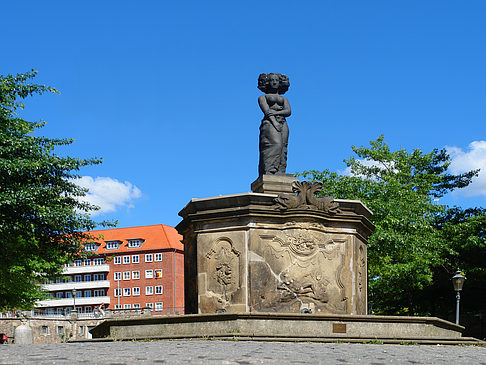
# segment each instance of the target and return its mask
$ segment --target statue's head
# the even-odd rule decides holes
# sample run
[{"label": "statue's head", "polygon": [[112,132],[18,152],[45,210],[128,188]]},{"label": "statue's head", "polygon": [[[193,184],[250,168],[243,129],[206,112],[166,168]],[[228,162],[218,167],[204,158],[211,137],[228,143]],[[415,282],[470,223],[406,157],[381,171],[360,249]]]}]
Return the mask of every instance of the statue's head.
[{"label": "statue's head", "polygon": [[289,79],[286,75],[278,73],[263,73],[259,75],[258,82],[258,89],[265,93],[273,92],[277,91],[276,92],[281,95],[285,93],[288,89],[290,85]]}]

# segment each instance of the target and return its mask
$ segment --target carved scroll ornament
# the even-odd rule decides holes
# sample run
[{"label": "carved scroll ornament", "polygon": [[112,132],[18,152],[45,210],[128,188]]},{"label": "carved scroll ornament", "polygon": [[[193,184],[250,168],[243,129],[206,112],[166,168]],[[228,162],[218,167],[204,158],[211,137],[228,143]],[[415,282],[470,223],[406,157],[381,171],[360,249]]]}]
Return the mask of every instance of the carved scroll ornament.
[{"label": "carved scroll ornament", "polygon": [[275,200],[275,208],[282,210],[301,208],[316,209],[332,214],[335,214],[340,212],[338,204],[330,196],[318,197],[315,195],[321,191],[322,185],[320,182],[294,181],[292,184],[292,188],[293,194],[289,193],[280,194]]}]

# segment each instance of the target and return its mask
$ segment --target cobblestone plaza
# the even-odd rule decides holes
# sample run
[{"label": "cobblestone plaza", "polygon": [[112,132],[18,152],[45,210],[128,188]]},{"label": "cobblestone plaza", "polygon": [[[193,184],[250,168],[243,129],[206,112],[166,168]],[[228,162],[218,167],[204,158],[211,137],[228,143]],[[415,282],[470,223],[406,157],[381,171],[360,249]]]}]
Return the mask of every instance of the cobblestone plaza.
[{"label": "cobblestone plaza", "polygon": [[365,364],[374,365],[397,364],[486,364],[486,348],[477,346],[446,346],[358,344],[335,343],[331,344],[316,343],[268,342],[244,341],[155,341],[151,342],[101,342],[27,345],[0,345],[0,364],[101,364],[105,365],[140,364],[339,364]]}]

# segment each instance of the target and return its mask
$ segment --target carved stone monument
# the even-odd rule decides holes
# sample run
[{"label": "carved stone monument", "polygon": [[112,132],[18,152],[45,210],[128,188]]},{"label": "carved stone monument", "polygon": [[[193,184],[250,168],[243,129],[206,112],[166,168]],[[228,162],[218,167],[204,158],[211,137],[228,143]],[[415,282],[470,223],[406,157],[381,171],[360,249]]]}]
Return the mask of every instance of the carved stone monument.
[{"label": "carved stone monument", "polygon": [[374,228],[368,219],[372,213],[358,201],[334,200],[329,197],[317,198],[315,194],[320,190],[320,184],[295,181],[290,186],[294,193],[287,193],[290,187],[284,187],[279,195],[265,192],[240,194],[203,199],[193,199],[180,213],[184,220],[176,227],[182,235],[185,248],[185,313],[246,312],[365,314],[367,310],[366,239]]}]

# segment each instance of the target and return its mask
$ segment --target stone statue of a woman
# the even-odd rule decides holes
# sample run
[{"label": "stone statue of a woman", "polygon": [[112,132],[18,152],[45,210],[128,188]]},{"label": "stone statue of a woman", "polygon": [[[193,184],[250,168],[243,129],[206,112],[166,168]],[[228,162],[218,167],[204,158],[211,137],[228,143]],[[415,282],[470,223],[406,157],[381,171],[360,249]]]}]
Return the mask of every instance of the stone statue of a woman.
[{"label": "stone statue of a woman", "polygon": [[260,128],[259,151],[259,176],[266,174],[285,174],[287,162],[287,150],[289,133],[289,129],[285,118],[291,115],[291,110],[288,100],[283,95],[289,88],[289,80],[287,76],[277,73],[262,73],[258,79],[258,88],[266,95],[261,95],[258,100],[261,109],[264,115]]}]

